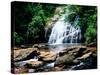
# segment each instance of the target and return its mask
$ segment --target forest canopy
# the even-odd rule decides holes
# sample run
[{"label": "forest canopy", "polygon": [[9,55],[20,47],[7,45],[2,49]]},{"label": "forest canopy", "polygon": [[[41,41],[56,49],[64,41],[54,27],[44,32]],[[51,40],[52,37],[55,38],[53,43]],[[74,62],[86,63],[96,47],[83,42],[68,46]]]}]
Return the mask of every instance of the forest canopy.
[{"label": "forest canopy", "polygon": [[65,22],[67,22],[71,23],[75,21],[75,17],[78,16],[79,16],[79,22],[78,20],[77,25],[81,28],[82,38],[81,42],[83,43],[87,43],[87,44],[92,42],[96,42],[97,38],[97,7],[95,6],[88,6],[72,5],[55,4],[38,3],[20,2],[15,2],[13,3],[12,4],[12,39],[11,39],[14,43],[14,45],[30,44],[39,43],[47,43],[47,41],[45,37],[45,27],[47,26],[47,22],[55,15],[55,10],[59,7],[65,7],[64,11],[65,9],[69,10],[69,14],[70,13],[67,18],[65,16]]}]

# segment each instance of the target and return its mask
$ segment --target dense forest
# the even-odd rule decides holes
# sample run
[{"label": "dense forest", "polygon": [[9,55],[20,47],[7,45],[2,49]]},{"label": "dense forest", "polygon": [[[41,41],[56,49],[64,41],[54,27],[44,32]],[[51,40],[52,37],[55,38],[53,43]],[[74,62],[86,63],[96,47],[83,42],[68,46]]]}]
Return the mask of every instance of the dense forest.
[{"label": "dense forest", "polygon": [[[55,12],[57,8],[62,7],[64,8],[63,11],[67,10],[65,9],[69,10],[69,14],[70,13],[67,17],[65,15],[65,22],[73,23],[75,19],[76,16],[80,17],[79,18],[79,22],[78,20],[77,24],[81,29],[82,37],[81,41],[82,43],[86,43],[87,44],[92,42],[96,42],[97,38],[97,10],[96,6],[88,6],[72,5],[68,5],[54,4],[38,3],[31,3],[23,2],[25,3],[20,2],[16,2],[12,4],[12,30],[11,35],[12,33],[12,39],[11,39],[13,44],[16,45],[28,44],[41,43],[46,43],[48,42],[48,38],[45,37],[45,28],[48,27],[48,24],[53,16],[56,14],[62,15],[65,12],[59,13],[60,12]],[[48,35],[50,35],[49,33]]]}]

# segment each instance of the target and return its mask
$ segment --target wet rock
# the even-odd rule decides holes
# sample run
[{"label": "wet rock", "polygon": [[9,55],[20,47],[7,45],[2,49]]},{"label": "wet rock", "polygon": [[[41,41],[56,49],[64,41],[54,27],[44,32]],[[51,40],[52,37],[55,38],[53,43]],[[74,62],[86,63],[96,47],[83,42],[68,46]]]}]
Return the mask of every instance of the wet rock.
[{"label": "wet rock", "polygon": [[31,47],[34,48],[38,48],[38,44],[35,44]]},{"label": "wet rock", "polygon": [[31,47],[34,48],[43,49],[47,48],[47,44],[35,44]]},{"label": "wet rock", "polygon": [[74,64],[78,64],[83,60],[85,60],[89,58],[90,56],[91,58],[92,52],[88,52],[90,53],[87,53],[83,55],[80,57],[74,59],[73,62]]},{"label": "wet rock", "polygon": [[24,67],[20,67],[12,69],[15,70],[13,72],[14,74],[18,74],[27,73],[28,71],[28,69]]},{"label": "wet rock", "polygon": [[[27,67],[24,69],[28,68],[28,70],[25,70],[21,71],[22,73],[27,71],[28,72],[41,72],[56,71],[62,71],[66,70],[83,69],[96,68],[97,66],[97,48],[95,47],[78,46],[71,47],[65,48],[64,48],[58,53],[56,53],[52,51],[50,49],[49,50],[47,45],[47,49],[45,45],[43,45],[39,46],[39,44],[35,44],[33,48],[29,48],[23,49],[14,50],[14,58],[15,62],[16,60],[21,60],[21,61],[18,62],[20,63],[16,62],[15,63],[14,66],[18,68],[14,68],[16,69],[16,73],[20,73],[18,72],[20,68],[18,67]],[[21,59],[25,59],[23,60]]]},{"label": "wet rock", "polygon": [[74,59],[73,62],[74,65],[76,65],[80,63],[81,61],[77,59]]},{"label": "wet rock", "polygon": [[86,46],[74,46],[76,47],[71,47],[66,50],[63,50],[63,52],[59,52],[59,56],[61,56],[67,54],[72,54],[76,56],[74,57],[77,57],[82,56],[82,52],[86,50]]},{"label": "wet rock", "polygon": [[59,56],[56,60],[56,61],[55,65],[64,64],[70,65],[69,64],[71,65],[72,64],[77,64],[81,62],[78,60],[76,60],[76,58],[82,56],[82,53],[85,49],[86,51],[86,46],[74,46],[76,47],[71,47],[67,49],[67,51],[64,50],[63,52],[59,52]]},{"label": "wet rock", "polygon": [[44,51],[41,51],[39,56],[39,60],[41,60],[45,62],[55,61],[56,57],[56,54],[54,52],[50,51],[51,52],[47,51],[48,52]]},{"label": "wet rock", "polygon": [[67,48],[67,51],[71,51],[80,47],[74,46]]},{"label": "wet rock", "polygon": [[92,55],[90,56],[84,60],[85,59],[80,59],[82,60],[81,63],[80,63],[77,65],[73,66],[73,68],[71,69],[75,70],[88,69],[96,69],[97,67],[97,57],[93,57]]},{"label": "wet rock", "polygon": [[72,68],[75,70],[86,69],[92,69],[97,68],[97,51],[95,47],[87,47],[87,49],[82,52],[82,56],[75,58],[74,62],[76,63],[80,63],[76,65]]},{"label": "wet rock", "polygon": [[80,60],[84,60],[91,56],[92,52],[88,52],[90,53],[87,53],[76,59]]},{"label": "wet rock", "polygon": [[88,48],[85,46],[72,46],[74,47],[70,47],[63,50],[64,53],[72,53],[76,55],[80,54]]},{"label": "wet rock", "polygon": [[91,52],[94,54],[97,54],[97,48],[95,47],[87,47],[87,48],[84,52],[83,50],[83,54],[85,54]]},{"label": "wet rock", "polygon": [[93,42],[89,44],[88,43],[87,47],[96,47],[97,45],[97,43],[95,42]]},{"label": "wet rock", "polygon": [[45,46],[45,44],[39,44],[38,47],[40,48],[44,48]]},{"label": "wet rock", "polygon": [[27,62],[26,66],[29,68],[37,68],[42,66],[43,64],[43,62],[41,61],[30,61],[28,62]]},{"label": "wet rock", "polygon": [[20,45],[21,48],[27,48],[29,46],[24,45]]},{"label": "wet rock", "polygon": [[17,47],[13,47],[13,48],[10,49],[12,50],[17,50],[21,49]]},{"label": "wet rock", "polygon": [[63,71],[63,67],[57,67],[57,66],[53,68],[53,71]]},{"label": "wet rock", "polygon": [[59,57],[64,55],[68,52],[59,52]]},{"label": "wet rock", "polygon": [[69,55],[71,52],[74,56],[75,54],[75,58],[79,57],[83,55],[83,51],[85,51],[87,49],[86,46],[77,46],[77,48],[72,49],[74,50],[70,50],[68,51]]},{"label": "wet rock", "polygon": [[[20,60],[23,60],[26,59],[32,53],[34,57],[34,52],[36,54],[37,48],[26,48],[26,49],[19,49],[19,50],[14,50],[13,53],[14,54],[14,61],[20,61]],[[32,52],[33,52],[33,53]]]},{"label": "wet rock", "polygon": [[68,65],[73,63],[73,61],[75,57],[73,54],[67,54],[63,56],[57,58],[55,62],[55,65],[66,64]]}]

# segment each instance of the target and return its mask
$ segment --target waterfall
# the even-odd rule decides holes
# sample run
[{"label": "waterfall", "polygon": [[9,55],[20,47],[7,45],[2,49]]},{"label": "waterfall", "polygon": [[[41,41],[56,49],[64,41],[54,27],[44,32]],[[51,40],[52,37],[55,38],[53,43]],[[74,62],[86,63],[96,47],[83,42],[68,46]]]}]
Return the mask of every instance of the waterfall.
[{"label": "waterfall", "polygon": [[48,43],[51,44],[56,44],[69,43],[79,43],[81,38],[81,31],[79,27],[77,25],[76,27],[79,17],[80,16],[76,16],[75,21],[74,20],[73,24],[71,24],[67,22],[64,21],[65,15],[66,14],[63,14],[54,25],[51,32]]}]

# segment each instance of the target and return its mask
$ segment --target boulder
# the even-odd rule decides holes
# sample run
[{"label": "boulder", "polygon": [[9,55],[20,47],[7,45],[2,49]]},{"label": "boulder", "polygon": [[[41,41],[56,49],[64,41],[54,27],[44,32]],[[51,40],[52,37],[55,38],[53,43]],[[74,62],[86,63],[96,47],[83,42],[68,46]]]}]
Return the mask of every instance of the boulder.
[{"label": "boulder", "polygon": [[55,62],[55,66],[58,65],[65,64],[70,65],[68,64],[73,64],[73,61],[75,57],[73,54],[65,54],[65,55],[58,57]]},{"label": "boulder", "polygon": [[87,53],[76,59],[83,60],[84,60],[88,58],[89,57],[91,57],[89,56],[93,53],[92,52],[88,52],[90,53]]},{"label": "boulder", "polygon": [[53,71],[63,71],[63,67],[57,67],[57,66],[53,68]]},{"label": "boulder", "polygon": [[34,48],[38,48],[38,44],[35,44],[31,47]]},{"label": "boulder", "polygon": [[29,72],[28,71],[28,69],[24,67],[20,67],[12,69],[15,71],[12,71],[12,73],[17,74],[21,74]]},{"label": "boulder", "polygon": [[63,50],[63,52],[59,52],[59,55],[57,59],[56,58],[56,62],[55,65],[64,64],[71,65],[72,64],[76,64],[80,63],[80,61],[75,59],[83,55],[83,51],[85,51],[87,49],[86,46],[74,46],[72,47],[67,48],[67,50]]},{"label": "boulder", "polygon": [[97,54],[97,48],[95,47],[87,47],[87,48],[84,52],[83,50],[83,54],[85,54],[89,52],[91,52]]},{"label": "boulder", "polygon": [[50,51],[51,52],[47,51],[41,51],[39,56],[39,60],[41,60],[45,62],[55,61],[56,57],[56,54],[54,52]]},{"label": "boulder", "polygon": [[46,44],[35,44],[31,47],[34,48],[36,48],[41,49],[46,48]]},{"label": "boulder", "polygon": [[97,43],[95,42],[93,42],[89,44],[88,43],[87,47],[96,47],[97,45]]},{"label": "boulder", "polygon": [[37,68],[42,66],[43,64],[43,62],[41,61],[30,61],[28,62],[27,62],[26,66],[29,68]]},{"label": "boulder", "polygon": [[24,49],[15,50],[11,53],[14,55],[13,58],[14,61],[19,61],[25,59],[33,52],[33,57],[35,52],[36,54],[36,50],[37,51],[39,50],[36,48],[28,48]]}]

